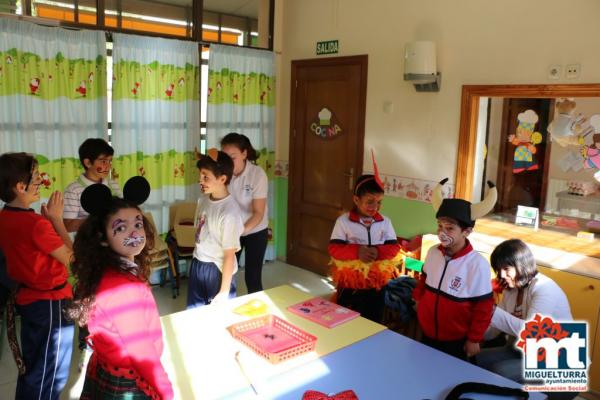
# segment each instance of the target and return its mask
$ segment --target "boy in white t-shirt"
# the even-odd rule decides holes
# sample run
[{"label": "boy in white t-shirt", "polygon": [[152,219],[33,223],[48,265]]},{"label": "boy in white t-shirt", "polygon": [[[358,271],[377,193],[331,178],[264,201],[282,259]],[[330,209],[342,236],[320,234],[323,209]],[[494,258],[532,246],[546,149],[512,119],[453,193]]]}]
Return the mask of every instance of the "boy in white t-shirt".
[{"label": "boy in white t-shirt", "polygon": [[196,244],[190,269],[187,302],[187,309],[216,303],[236,296],[236,287],[234,275],[237,270],[236,252],[240,249],[240,235],[244,232],[244,227],[239,206],[233,197],[229,194],[227,186],[231,179],[233,172],[233,162],[228,155],[215,149],[209,149],[206,156],[202,156],[197,165],[200,171],[200,185],[204,195],[199,199],[196,217]]}]

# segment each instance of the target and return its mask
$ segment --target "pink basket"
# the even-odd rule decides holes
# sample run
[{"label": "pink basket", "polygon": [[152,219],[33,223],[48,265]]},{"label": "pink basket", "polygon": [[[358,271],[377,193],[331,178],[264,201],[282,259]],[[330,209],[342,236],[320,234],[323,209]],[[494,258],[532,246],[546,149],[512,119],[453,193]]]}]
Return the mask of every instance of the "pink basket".
[{"label": "pink basket", "polygon": [[267,315],[232,325],[227,328],[233,337],[245,344],[262,357],[274,364],[293,358],[297,356],[315,350],[317,337],[307,333],[282,319],[274,315]]}]

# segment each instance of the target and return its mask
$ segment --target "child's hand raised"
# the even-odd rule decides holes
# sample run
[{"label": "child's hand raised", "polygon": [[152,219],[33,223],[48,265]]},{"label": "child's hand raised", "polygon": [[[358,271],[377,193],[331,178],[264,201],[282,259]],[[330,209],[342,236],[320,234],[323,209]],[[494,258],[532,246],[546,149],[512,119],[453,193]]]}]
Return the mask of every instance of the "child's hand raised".
[{"label": "child's hand raised", "polygon": [[360,246],[358,249],[358,256],[361,261],[367,263],[373,262],[377,257],[378,256],[378,252],[376,248],[372,247],[364,246]]},{"label": "child's hand raised", "polygon": [[43,203],[41,206],[41,215],[53,222],[62,220],[63,211],[64,207],[64,201],[63,194],[59,191],[54,191],[51,195],[47,203]]}]

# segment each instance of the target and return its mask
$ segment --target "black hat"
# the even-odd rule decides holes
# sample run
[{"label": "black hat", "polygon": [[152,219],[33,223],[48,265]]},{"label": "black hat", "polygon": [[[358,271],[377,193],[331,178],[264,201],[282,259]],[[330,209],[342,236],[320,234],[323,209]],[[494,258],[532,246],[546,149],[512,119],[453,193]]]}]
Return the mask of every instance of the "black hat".
[{"label": "black hat", "polygon": [[466,200],[460,199],[444,199],[442,195],[442,188],[449,178],[445,178],[434,188],[431,201],[433,206],[436,211],[436,218],[447,217],[462,223],[467,226],[474,227],[476,219],[484,216],[492,210],[497,200],[497,190],[494,184],[490,181],[488,181],[489,190],[487,195],[480,203],[474,204]]},{"label": "black hat", "polygon": [[451,218],[462,223],[467,226],[474,227],[475,221],[471,217],[471,203],[465,200],[461,199],[444,199],[441,204],[436,214],[436,218],[440,218],[444,217]]}]

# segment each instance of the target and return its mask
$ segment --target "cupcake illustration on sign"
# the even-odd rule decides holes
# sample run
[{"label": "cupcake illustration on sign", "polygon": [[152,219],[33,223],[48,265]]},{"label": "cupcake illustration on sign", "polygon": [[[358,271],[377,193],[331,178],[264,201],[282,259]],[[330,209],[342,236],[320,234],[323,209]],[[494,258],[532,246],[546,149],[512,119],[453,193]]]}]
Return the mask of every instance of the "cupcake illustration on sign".
[{"label": "cupcake illustration on sign", "polygon": [[318,114],[321,126],[329,126],[331,121],[331,117],[332,113],[327,108],[323,108]]},{"label": "cupcake illustration on sign", "polygon": [[319,111],[316,119],[312,122],[310,126],[310,130],[316,135],[320,137],[325,139],[334,137],[340,134],[342,131],[336,118],[332,111],[325,107]]},{"label": "cupcake illustration on sign", "polygon": [[518,125],[516,131],[516,135],[512,134],[508,136],[508,141],[516,146],[514,154],[513,169],[513,173],[516,174],[526,171],[532,171],[540,169],[534,156],[537,151],[536,145],[542,142],[542,134],[534,131],[535,125],[539,119],[537,114],[532,109],[518,114]]}]

